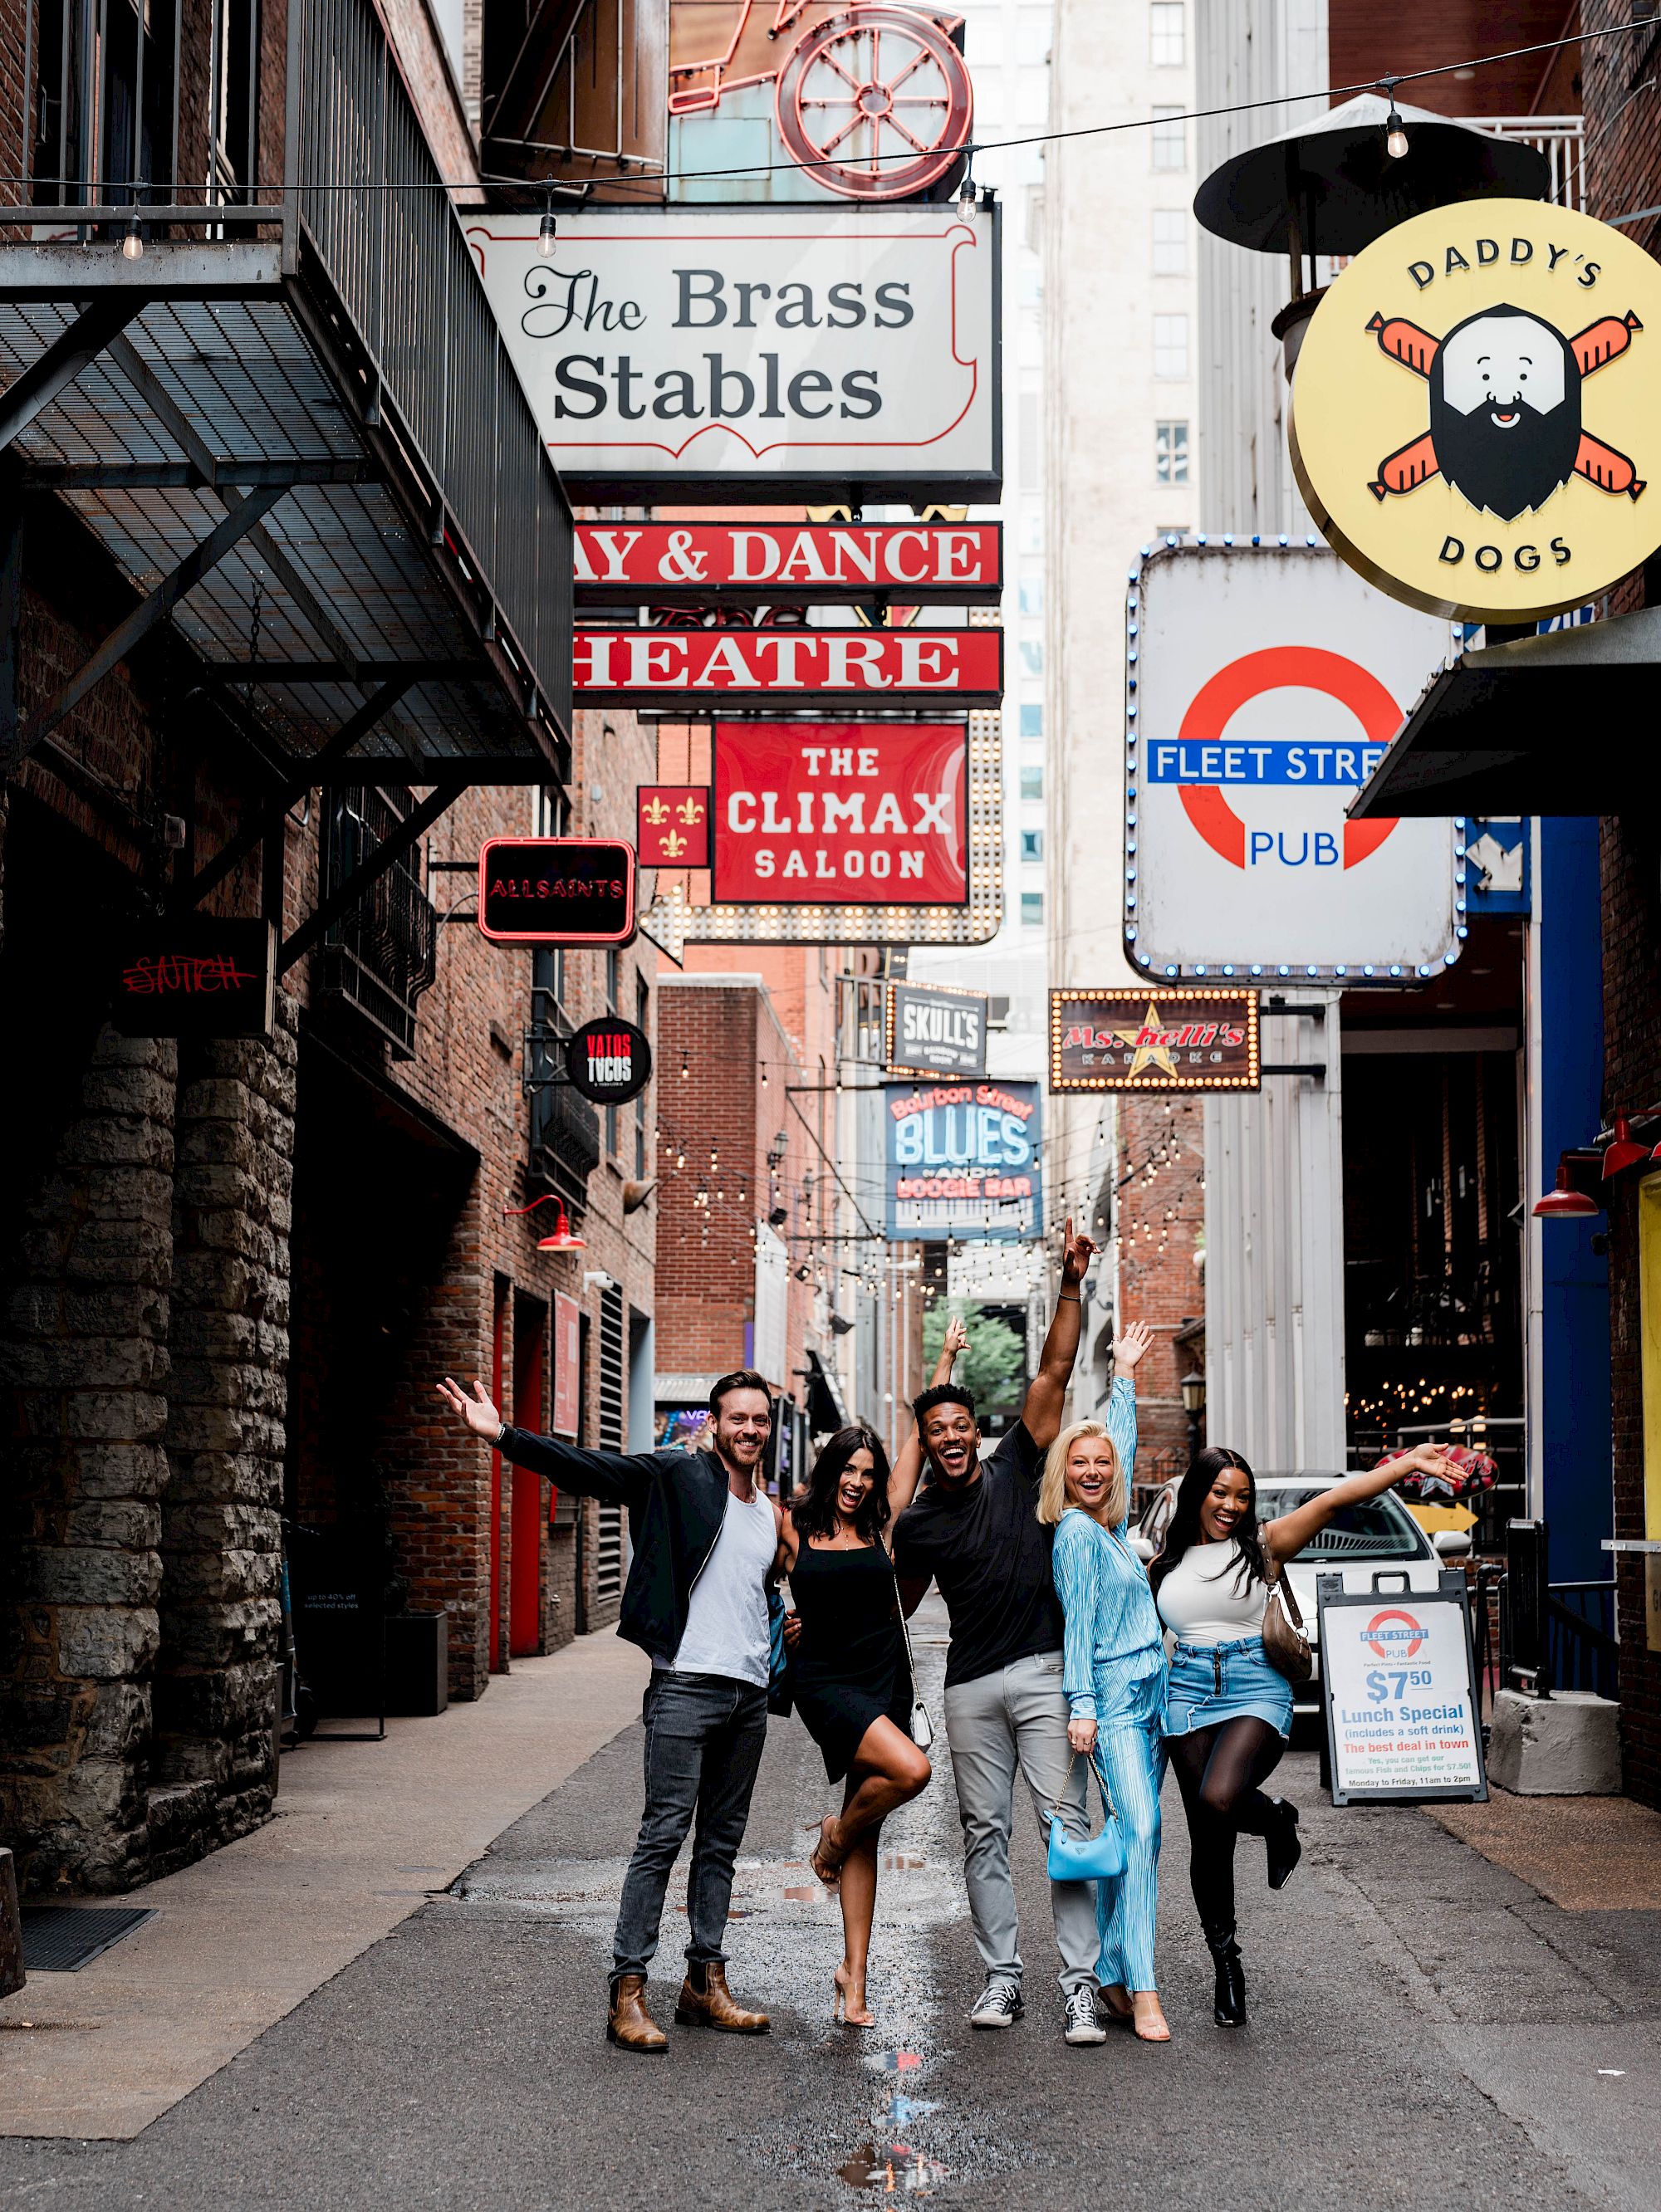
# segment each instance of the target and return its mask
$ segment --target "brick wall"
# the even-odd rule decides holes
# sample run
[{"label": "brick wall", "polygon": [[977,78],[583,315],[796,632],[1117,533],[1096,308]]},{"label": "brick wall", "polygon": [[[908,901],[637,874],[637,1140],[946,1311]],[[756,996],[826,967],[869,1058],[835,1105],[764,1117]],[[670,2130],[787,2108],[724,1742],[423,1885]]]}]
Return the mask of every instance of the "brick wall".
[{"label": "brick wall", "polygon": [[[1661,1100],[1661,837],[1650,815],[1630,813],[1603,821],[1600,839],[1603,914],[1603,984],[1606,1114],[1645,1109]],[[1661,70],[1661,30],[1652,28],[1591,43],[1581,52],[1589,212],[1607,220],[1661,202],[1661,101],[1640,89]],[[1636,1186],[1633,1178],[1608,1186],[1615,1534],[1632,1540],[1658,1534],[1646,1526]],[[1627,1788],[1648,1803],[1661,1805],[1661,1655],[1646,1650],[1644,1559],[1616,1556],[1621,1726]],[[1656,601],[1654,564],[1611,594],[1611,611],[1624,611]],[[1609,0],[1587,0],[1580,13],[1589,32],[1628,21],[1631,12]],[[1661,249],[1661,217],[1652,216],[1622,232],[1652,254]]]},{"label": "brick wall", "polygon": [[1155,1332],[1153,1344],[1137,1369],[1139,1482],[1180,1473],[1189,1458],[1189,1425],[1180,1399],[1179,1376],[1203,1361],[1174,1341],[1184,1322],[1204,1316],[1204,1280],[1195,1259],[1202,1246],[1204,1216],[1202,1110],[1196,1099],[1123,1095],[1118,1101],[1120,1182],[1114,1225],[1117,1252],[1118,1315],[1121,1324],[1143,1321]]}]

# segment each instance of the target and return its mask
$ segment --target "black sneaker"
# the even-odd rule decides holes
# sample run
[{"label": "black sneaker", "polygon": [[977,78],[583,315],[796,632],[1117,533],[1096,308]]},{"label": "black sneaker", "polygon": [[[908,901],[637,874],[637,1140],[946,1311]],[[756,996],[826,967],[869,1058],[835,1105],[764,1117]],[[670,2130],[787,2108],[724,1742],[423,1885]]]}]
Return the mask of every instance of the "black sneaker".
[{"label": "black sneaker", "polygon": [[1064,2040],[1070,2045],[1098,2045],[1107,2042],[1108,2030],[1098,2015],[1096,1990],[1087,1983],[1075,1988],[1066,1996],[1064,2006]]},{"label": "black sneaker", "polygon": [[1019,1988],[1005,1981],[993,1980],[989,1982],[968,2017],[975,2028],[1001,2029],[1011,2027],[1024,2016],[1024,2004]]}]

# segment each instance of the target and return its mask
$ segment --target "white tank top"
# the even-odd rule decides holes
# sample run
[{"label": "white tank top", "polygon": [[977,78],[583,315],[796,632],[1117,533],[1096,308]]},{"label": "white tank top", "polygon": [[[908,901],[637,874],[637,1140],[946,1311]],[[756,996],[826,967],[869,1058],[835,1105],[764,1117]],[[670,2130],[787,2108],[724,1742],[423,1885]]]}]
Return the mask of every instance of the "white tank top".
[{"label": "white tank top", "polygon": [[715,1545],[691,1590],[687,1624],[672,1662],[674,1672],[717,1676],[766,1687],[770,1678],[770,1635],[765,1583],[777,1549],[776,1526],[771,1500],[759,1487],[753,1501],[746,1504],[729,1489],[721,1526]]},{"label": "white tank top", "polygon": [[1238,1542],[1232,1538],[1226,1542],[1193,1544],[1159,1585],[1158,1608],[1164,1622],[1183,1642],[1204,1647],[1261,1635],[1269,1587],[1255,1578],[1246,1580],[1243,1592],[1236,1588],[1240,1580],[1241,1556]]}]

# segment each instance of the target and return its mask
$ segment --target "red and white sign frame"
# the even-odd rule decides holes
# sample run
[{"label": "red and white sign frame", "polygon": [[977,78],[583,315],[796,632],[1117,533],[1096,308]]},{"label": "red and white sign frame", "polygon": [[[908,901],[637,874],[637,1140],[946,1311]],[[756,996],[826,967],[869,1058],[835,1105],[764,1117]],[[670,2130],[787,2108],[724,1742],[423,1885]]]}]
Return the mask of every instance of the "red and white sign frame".
[{"label": "red and white sign frame", "polygon": [[[549,945],[576,950],[613,947],[631,942],[636,932],[638,872],[635,848],[625,841],[618,838],[535,837],[502,836],[484,840],[479,849],[478,927],[488,942],[510,945]],[[587,853],[618,856],[615,865],[622,872],[609,879],[617,885],[624,912],[620,927],[604,931],[529,926],[532,919],[539,917],[552,926],[560,910],[556,900],[543,905],[544,894],[532,894],[526,925],[506,929],[493,928],[487,921],[488,886],[493,855],[504,847],[520,852],[540,849],[571,854]]]},{"label": "red and white sign frame", "polygon": [[720,599],[727,603],[794,605],[890,599],[910,605],[996,605],[1002,590],[1002,526],[995,521],[932,521],[905,524],[578,521],[575,527],[575,599],[580,608]]},{"label": "red and white sign frame", "polygon": [[843,627],[736,629],[584,627],[574,634],[574,702],[575,707],[679,708],[707,713],[747,707],[776,714],[786,708],[824,711],[995,706],[1003,694],[1003,630],[991,625],[951,629]]}]

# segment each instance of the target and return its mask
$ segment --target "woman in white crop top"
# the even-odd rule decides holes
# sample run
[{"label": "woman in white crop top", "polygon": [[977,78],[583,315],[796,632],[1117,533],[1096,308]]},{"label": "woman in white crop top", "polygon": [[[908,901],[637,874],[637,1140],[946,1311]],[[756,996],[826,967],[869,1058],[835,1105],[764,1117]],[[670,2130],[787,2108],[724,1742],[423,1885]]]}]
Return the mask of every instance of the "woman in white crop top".
[{"label": "woman in white crop top", "polygon": [[1434,1448],[1426,1445],[1383,1467],[1336,1483],[1260,1529],[1256,1520],[1255,1479],[1243,1455],[1224,1447],[1197,1453],[1180,1486],[1164,1547],[1148,1571],[1161,1620],[1175,1638],[1165,1710],[1165,1745],[1178,1780],[1191,1834],[1190,1883],[1217,1974],[1214,2016],[1220,2026],[1240,2025],[1245,2021],[1244,1978],[1235,1934],[1233,1859],[1236,1836],[1242,1829],[1266,1838],[1269,1887],[1282,1887],[1300,1857],[1296,1806],[1265,1794],[1262,1786],[1281,1757],[1292,1721],[1291,1687],[1265,1656],[1262,1626],[1270,1586],[1283,1568],[1343,1506],[1378,1496],[1411,1470],[1455,1474]]}]

